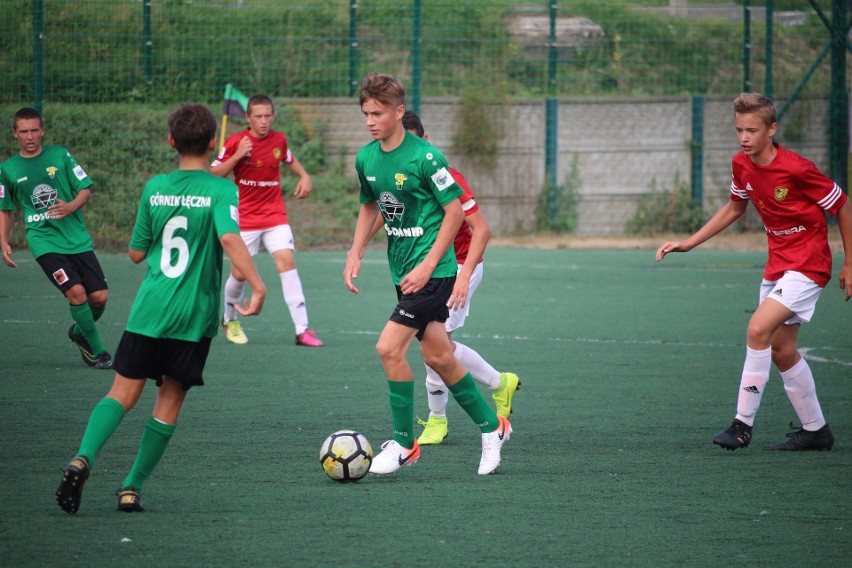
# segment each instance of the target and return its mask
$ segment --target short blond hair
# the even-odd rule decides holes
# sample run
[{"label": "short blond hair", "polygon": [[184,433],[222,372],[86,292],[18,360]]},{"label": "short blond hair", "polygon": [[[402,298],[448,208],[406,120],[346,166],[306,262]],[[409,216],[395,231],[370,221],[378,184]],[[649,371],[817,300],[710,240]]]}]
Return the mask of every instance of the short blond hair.
[{"label": "short blond hair", "polygon": [[359,104],[362,105],[368,100],[372,99],[386,106],[395,107],[405,104],[405,90],[401,82],[392,76],[375,72],[370,72],[363,80],[360,87],[359,98]]},{"label": "short blond hair", "polygon": [[768,96],[758,93],[741,93],[733,102],[734,110],[736,114],[754,114],[759,116],[763,121],[767,127],[776,123],[777,112],[774,101]]}]

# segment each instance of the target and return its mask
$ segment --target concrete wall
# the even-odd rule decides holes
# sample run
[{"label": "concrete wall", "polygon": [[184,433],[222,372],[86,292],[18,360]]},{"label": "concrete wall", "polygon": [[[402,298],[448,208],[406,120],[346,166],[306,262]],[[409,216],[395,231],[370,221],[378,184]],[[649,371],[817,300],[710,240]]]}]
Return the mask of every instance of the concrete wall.
[{"label": "concrete wall", "polygon": [[[558,117],[558,180],[565,180],[576,156],[581,183],[577,234],[590,235],[622,234],[642,197],[655,182],[657,188],[671,188],[676,175],[688,183],[691,175],[692,102],[690,97],[669,98],[587,99],[560,98]],[[478,168],[469,157],[454,154],[452,142],[460,104],[457,99],[426,99],[421,102],[420,114],[431,140],[468,179],[487,218],[498,235],[533,232],[536,208],[544,182],[545,144],[545,104],[543,100],[514,101],[508,104],[494,105],[490,111],[495,121],[500,121],[503,134],[496,166],[490,169]],[[730,98],[706,98],[704,112],[704,205],[709,214],[727,199],[730,177],[730,161],[737,149]],[[287,100],[306,125],[325,124],[327,148],[339,148],[354,176],[354,158],[359,148],[370,141],[356,99],[297,100]],[[820,99],[798,102],[783,120],[778,138],[781,143],[811,159],[824,171],[827,167],[828,116],[827,102]]]}]

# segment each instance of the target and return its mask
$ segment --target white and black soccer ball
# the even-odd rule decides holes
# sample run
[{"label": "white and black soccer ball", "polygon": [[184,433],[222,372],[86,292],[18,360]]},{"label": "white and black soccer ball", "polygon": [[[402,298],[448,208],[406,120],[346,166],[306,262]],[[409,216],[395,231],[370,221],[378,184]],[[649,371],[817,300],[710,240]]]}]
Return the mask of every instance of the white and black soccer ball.
[{"label": "white and black soccer ball", "polygon": [[357,481],[365,476],[368,472],[372,463],[373,451],[369,441],[359,432],[352,430],[340,430],[327,437],[321,446],[320,455],[320,463],[326,474],[333,480],[344,483]]}]

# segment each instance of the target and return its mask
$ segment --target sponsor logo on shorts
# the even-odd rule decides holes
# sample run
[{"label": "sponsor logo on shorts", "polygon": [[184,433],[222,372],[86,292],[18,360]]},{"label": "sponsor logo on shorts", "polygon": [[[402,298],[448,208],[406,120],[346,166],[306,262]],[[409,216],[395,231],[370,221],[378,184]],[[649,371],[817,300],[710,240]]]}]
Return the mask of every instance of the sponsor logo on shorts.
[{"label": "sponsor logo on shorts", "polygon": [[415,318],[414,314],[409,313],[402,309],[401,309],[397,312],[402,316],[411,319]]},{"label": "sponsor logo on shorts", "polygon": [[69,280],[66,273],[63,269],[59,269],[52,274],[53,278],[57,284],[61,285],[65,283]]}]

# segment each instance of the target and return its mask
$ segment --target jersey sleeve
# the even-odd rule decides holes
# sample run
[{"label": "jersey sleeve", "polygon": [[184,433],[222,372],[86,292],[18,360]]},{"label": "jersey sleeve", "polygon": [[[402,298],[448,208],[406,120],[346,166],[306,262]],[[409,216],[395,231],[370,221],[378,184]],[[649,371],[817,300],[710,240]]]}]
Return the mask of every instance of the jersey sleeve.
[{"label": "jersey sleeve", "polygon": [[65,164],[66,172],[72,191],[76,194],[83,190],[93,186],[93,181],[88,176],[82,167],[71,154],[71,153],[65,150]]},{"label": "jersey sleeve", "polygon": [[468,183],[463,175],[459,171],[454,168],[450,168],[450,171],[453,177],[462,190],[462,194],[460,200],[466,217],[479,211],[478,205],[475,200],[474,195]]},{"label": "jersey sleeve", "polygon": [[217,166],[226,161],[234,154],[237,146],[241,137],[238,133],[228,138],[220,151],[216,159],[212,162],[211,166]]},{"label": "jersey sleeve", "polygon": [[237,186],[228,180],[220,178],[223,183],[215,189],[217,197],[214,207],[214,221],[218,239],[227,233],[239,233],[238,194]]},{"label": "jersey sleeve", "polygon": [[807,194],[823,209],[831,215],[836,216],[839,209],[846,202],[847,198],[838,185],[824,174],[810,161],[803,160],[804,164],[800,175],[802,186]]},{"label": "jersey sleeve", "polygon": [[355,166],[359,182],[359,186],[360,190],[359,195],[359,202],[361,205],[375,202],[376,199],[372,189],[366,179],[364,172],[363,160],[360,151],[356,158]]},{"label": "jersey sleeve", "polygon": [[745,188],[745,184],[742,183],[740,176],[741,168],[737,165],[736,156],[732,162],[732,179],[730,187],[730,200],[735,201],[750,200],[748,193]]},{"label": "jersey sleeve", "polygon": [[422,176],[427,182],[433,194],[442,207],[447,205],[462,195],[462,190],[450,171],[450,167],[441,152],[434,147],[430,145],[423,149],[424,153],[420,161],[421,171]]},{"label": "jersey sleeve", "polygon": [[9,211],[14,210],[14,205],[11,190],[11,186],[5,175],[3,168],[0,168],[0,210]]},{"label": "jersey sleeve", "polygon": [[135,224],[129,244],[129,248],[140,251],[148,252],[153,240],[151,230],[151,226],[150,211],[148,202],[150,195],[148,188],[152,181],[149,181],[143,191],[137,211]]}]

